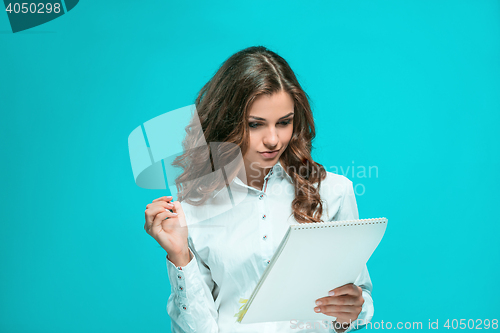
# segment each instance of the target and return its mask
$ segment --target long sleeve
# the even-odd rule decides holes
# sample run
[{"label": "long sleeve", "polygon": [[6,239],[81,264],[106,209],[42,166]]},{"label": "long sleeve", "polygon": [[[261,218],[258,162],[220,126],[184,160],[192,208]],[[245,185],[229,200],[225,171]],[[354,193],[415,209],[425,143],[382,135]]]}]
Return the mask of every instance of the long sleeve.
[{"label": "long sleeve", "polygon": [[[352,323],[347,330],[343,331],[346,333],[363,328],[372,318],[374,314],[374,309],[372,295],[372,291],[373,287],[366,264],[365,266],[355,281],[354,284],[362,288],[362,295],[364,299],[364,302],[362,306],[362,310],[358,316],[357,320]],[[359,214],[352,182],[349,179],[347,184],[340,208],[333,220],[348,220],[359,219]],[[337,333],[337,331],[333,328],[329,328],[330,333]]]},{"label": "long sleeve", "polygon": [[208,333],[218,333],[218,328],[217,321],[218,317],[218,313],[215,307],[214,298],[214,293],[216,286],[213,280],[209,269],[197,254],[190,238],[188,236],[188,244],[192,257],[189,263],[183,267],[177,267],[167,258],[167,266],[168,274],[171,286],[171,292],[167,304],[167,312],[171,319],[171,328],[173,333],[205,332]]}]

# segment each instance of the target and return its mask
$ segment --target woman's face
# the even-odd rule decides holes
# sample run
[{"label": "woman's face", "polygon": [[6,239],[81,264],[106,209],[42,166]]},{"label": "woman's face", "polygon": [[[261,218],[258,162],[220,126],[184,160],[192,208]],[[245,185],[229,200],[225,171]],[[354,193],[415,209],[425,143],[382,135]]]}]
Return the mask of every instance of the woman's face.
[{"label": "woman's face", "polygon": [[[294,103],[292,97],[284,91],[281,91],[272,95],[259,95],[252,104],[249,113],[248,126],[249,124],[249,147],[244,157],[246,173],[259,178],[256,174],[273,166],[279,159],[282,154],[285,150],[292,136],[293,128]],[[260,175],[264,178],[265,174]]]}]

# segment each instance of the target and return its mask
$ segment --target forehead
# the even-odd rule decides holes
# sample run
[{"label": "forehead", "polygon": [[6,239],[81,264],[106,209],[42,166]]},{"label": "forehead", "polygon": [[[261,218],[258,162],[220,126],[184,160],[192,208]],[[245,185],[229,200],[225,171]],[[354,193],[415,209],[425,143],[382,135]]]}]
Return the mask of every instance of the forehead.
[{"label": "forehead", "polygon": [[279,118],[288,114],[289,113],[294,111],[294,103],[292,97],[287,93],[283,91],[269,95],[259,95],[254,101],[251,106],[249,110],[249,116],[254,116],[267,119]]}]

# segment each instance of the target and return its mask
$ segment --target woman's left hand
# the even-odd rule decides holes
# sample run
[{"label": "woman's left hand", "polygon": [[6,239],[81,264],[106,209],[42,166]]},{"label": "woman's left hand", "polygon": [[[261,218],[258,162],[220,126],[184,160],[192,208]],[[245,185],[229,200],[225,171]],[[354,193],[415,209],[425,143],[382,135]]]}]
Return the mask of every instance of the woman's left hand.
[{"label": "woman's left hand", "polygon": [[333,289],[328,294],[333,296],[322,297],[316,300],[317,307],[315,307],[313,311],[323,313],[330,316],[336,317],[336,322],[343,324],[343,327],[348,327],[350,323],[355,321],[360,313],[361,312],[364,301],[362,294],[362,288],[352,283]]}]

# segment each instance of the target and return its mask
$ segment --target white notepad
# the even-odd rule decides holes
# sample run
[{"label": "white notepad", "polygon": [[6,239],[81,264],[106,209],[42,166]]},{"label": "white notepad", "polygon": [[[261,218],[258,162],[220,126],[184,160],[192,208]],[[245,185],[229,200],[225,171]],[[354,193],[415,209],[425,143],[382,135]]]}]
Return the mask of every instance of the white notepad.
[{"label": "white notepad", "polygon": [[237,321],[243,324],[266,322],[298,320],[334,320],[334,317],[314,312],[315,301],[319,298],[328,296],[327,292],[337,287],[350,283],[354,283],[372,254],[380,242],[385,232],[387,224],[387,218],[353,220],[297,224],[290,225],[277,250],[250,297],[240,312]]}]

